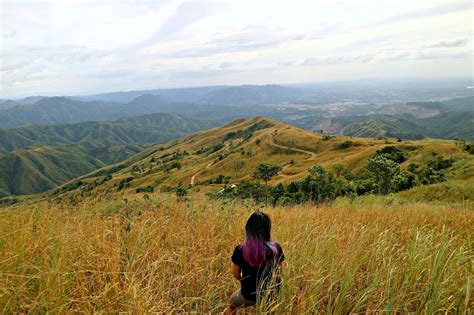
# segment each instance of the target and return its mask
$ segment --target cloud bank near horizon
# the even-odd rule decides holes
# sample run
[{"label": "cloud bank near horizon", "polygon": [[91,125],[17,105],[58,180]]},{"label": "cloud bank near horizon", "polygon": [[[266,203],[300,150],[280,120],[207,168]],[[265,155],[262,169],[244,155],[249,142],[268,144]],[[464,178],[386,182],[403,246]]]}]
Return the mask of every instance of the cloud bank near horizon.
[{"label": "cloud bank near horizon", "polygon": [[2,24],[0,38],[0,97],[15,97],[37,94],[79,94],[105,91],[224,84],[255,84],[357,79],[371,77],[472,77],[473,65],[472,3],[468,1],[366,1],[357,3],[353,1],[197,1],[106,0],[98,1],[21,0],[15,1],[1,0]]}]

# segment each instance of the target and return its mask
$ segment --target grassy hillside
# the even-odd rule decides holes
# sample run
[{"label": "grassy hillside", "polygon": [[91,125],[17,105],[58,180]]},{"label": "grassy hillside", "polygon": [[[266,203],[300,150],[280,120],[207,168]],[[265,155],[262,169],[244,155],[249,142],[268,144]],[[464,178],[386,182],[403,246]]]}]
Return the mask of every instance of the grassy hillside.
[{"label": "grassy hillside", "polygon": [[206,121],[184,118],[176,115],[166,114],[153,114],[138,117],[122,119],[110,122],[91,122],[68,125],[42,126],[30,126],[0,130],[0,152],[7,152],[0,156],[0,198],[10,195],[32,194],[42,192],[75,178],[107,165],[119,162],[143,150],[147,143],[166,142],[194,131],[209,128],[212,124]]},{"label": "grassy hillside", "polygon": [[74,145],[54,147],[44,146],[38,148],[25,150],[17,150],[0,156],[0,197],[5,197],[11,195],[17,195],[32,194],[46,191],[72,179],[102,167],[108,164],[118,162],[142,150],[144,146],[133,145],[107,144],[85,143],[82,145]]},{"label": "grassy hillside", "polygon": [[208,121],[196,119],[185,118],[177,115],[160,113],[128,118],[123,118],[115,121],[95,122],[87,122],[68,125],[32,125],[8,129],[0,129],[0,153],[10,152],[14,150],[43,145],[51,145],[56,146],[70,144],[75,144],[87,141],[101,141],[110,143],[125,144],[131,144],[164,143],[196,131],[211,128],[214,124]]},{"label": "grassy hillside", "polygon": [[[28,206],[23,205],[0,210],[0,232],[2,261],[0,267],[0,304],[4,313],[42,313],[49,312],[70,313],[85,312],[116,313],[120,312],[143,313],[151,312],[170,313],[219,313],[225,309],[229,295],[238,288],[238,283],[232,278],[230,257],[235,246],[243,241],[245,221],[254,208],[252,204],[223,204],[195,198],[187,202],[177,202],[157,194],[147,199],[128,200],[105,195],[101,198],[72,205],[45,202]],[[472,297],[472,229],[474,218],[472,211],[436,207],[418,204],[399,206],[349,206],[319,207],[309,206],[265,208],[273,220],[272,235],[281,244],[286,256],[282,292],[277,304],[260,306],[258,312],[271,310],[276,313],[319,313],[336,314],[359,313],[470,313],[474,307]]]},{"label": "grassy hillside", "polygon": [[395,116],[383,115],[373,115],[365,117],[360,117],[360,122],[354,122],[342,129],[345,135],[349,135],[357,137],[372,137],[376,138],[381,137],[392,137],[415,140],[418,139],[422,139],[429,136],[436,138],[437,133],[429,130],[433,127],[430,125],[422,126],[413,120]]},{"label": "grassy hillside", "polygon": [[439,138],[450,139],[461,139],[474,141],[474,110],[469,111],[462,111],[448,112],[432,117],[421,119],[418,122],[420,125],[429,130],[431,135],[438,135]]},{"label": "grassy hillside", "polygon": [[[418,118],[408,115],[385,115],[377,114],[354,116],[325,117],[321,116],[310,116],[291,121],[296,125],[309,130],[322,130],[326,133],[334,133],[357,137],[371,138],[386,137],[393,137],[405,139],[417,140],[429,137],[440,139],[462,139],[470,141],[474,141],[474,111],[443,111],[436,116],[424,118]],[[435,108],[441,103],[411,103],[430,107]]]},{"label": "grassy hillside", "polygon": [[[220,180],[225,178],[227,183],[240,183],[246,180],[253,180],[253,174],[258,164],[265,162],[280,165],[283,170],[270,181],[271,186],[281,183],[287,184],[306,177],[311,166],[320,165],[331,171],[336,163],[342,163],[348,172],[355,174],[362,173],[366,161],[383,148],[390,147],[403,151],[405,157],[401,164],[401,168],[406,170],[410,164],[422,165],[434,157],[451,161],[454,165],[446,170],[447,184],[457,180],[463,180],[468,185],[472,185],[474,176],[474,156],[465,151],[454,141],[428,139],[417,141],[405,141],[399,142],[395,139],[371,139],[344,137],[336,137],[317,134],[262,117],[257,117],[252,119],[241,119],[208,131],[199,132],[167,144],[154,146],[123,162],[81,178],[83,186],[77,191],[87,195],[91,195],[89,183],[94,183],[106,175],[113,176],[111,180],[98,186],[94,184],[92,195],[104,192],[132,194],[143,188],[157,192],[165,192],[174,191],[179,185],[190,186],[190,195],[200,195],[222,189],[226,185]],[[453,201],[460,204],[468,197],[464,197]],[[456,195],[455,189],[449,193]]]}]

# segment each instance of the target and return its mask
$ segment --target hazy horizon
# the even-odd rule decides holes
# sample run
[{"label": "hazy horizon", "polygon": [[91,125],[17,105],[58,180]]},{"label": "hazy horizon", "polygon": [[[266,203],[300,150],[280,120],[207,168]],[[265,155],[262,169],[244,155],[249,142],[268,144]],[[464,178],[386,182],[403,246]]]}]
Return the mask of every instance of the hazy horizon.
[{"label": "hazy horizon", "polygon": [[323,1],[242,1],[237,3],[230,1],[119,1],[71,1],[67,3],[53,0],[23,1],[1,0],[2,28],[0,42],[0,98],[17,98],[34,95],[82,95],[121,91],[208,86],[216,85],[267,84],[285,85],[311,83],[350,81],[365,79],[450,80],[472,80],[473,64],[472,3],[468,1],[400,1],[395,4],[390,1],[339,2]]}]

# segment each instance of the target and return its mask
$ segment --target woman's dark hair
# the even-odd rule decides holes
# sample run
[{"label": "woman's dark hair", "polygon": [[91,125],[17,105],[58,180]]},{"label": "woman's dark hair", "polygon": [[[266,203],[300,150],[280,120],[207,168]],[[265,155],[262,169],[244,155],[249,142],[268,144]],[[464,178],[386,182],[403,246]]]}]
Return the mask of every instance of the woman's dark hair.
[{"label": "woman's dark hair", "polygon": [[242,250],[244,258],[251,266],[256,267],[261,266],[265,261],[268,247],[273,253],[277,254],[277,249],[275,244],[271,239],[271,221],[268,215],[258,210],[249,217],[245,227],[246,231],[246,238],[242,246]]}]

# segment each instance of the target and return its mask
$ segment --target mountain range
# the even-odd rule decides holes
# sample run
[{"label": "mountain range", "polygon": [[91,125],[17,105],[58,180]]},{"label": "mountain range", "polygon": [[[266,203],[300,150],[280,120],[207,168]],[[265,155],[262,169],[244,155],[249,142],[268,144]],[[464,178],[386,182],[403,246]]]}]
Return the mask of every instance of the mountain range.
[{"label": "mountain range", "polygon": [[0,110],[0,128],[11,128],[31,124],[68,124],[89,121],[115,120],[120,118],[138,116],[153,113],[172,113],[194,118],[201,118],[220,122],[224,122],[239,116],[250,116],[262,113],[267,113],[273,111],[269,108],[261,107],[257,107],[249,105],[231,106],[220,106],[211,104],[197,103],[167,103],[162,96],[146,94],[138,97],[127,103],[115,103],[100,101],[85,101],[75,100],[64,97],[55,97],[43,98],[34,104],[28,105],[18,105],[8,109]]},{"label": "mountain range", "polygon": [[94,170],[101,167],[121,161],[141,151],[150,144],[157,143],[164,143],[189,133],[215,126],[212,122],[196,119],[191,119],[172,114],[159,113],[130,118],[123,118],[115,121],[93,122],[87,122],[68,125],[54,125],[50,126],[34,125],[8,129],[0,129],[0,197],[15,195],[38,193],[52,188],[66,181]]},{"label": "mountain range", "polygon": [[348,135],[358,137],[370,137],[374,138],[385,137],[393,137],[405,139],[422,139],[428,137],[442,139],[461,139],[470,141],[474,141],[474,97],[467,97],[441,102],[425,102],[407,103],[407,105],[421,107],[438,111],[440,113],[427,117],[418,117],[412,114],[389,115],[385,114],[353,115],[344,115],[332,117],[328,117],[323,115],[312,115],[292,120],[286,120],[291,123],[302,128],[332,134]]},{"label": "mountain range", "polygon": [[[275,119],[282,120],[306,129],[362,137],[397,137],[409,139],[421,139],[425,137],[473,140],[472,113],[474,109],[474,96],[447,99],[442,101],[416,102],[385,104],[358,104],[332,103],[328,104],[308,103],[304,101],[305,90],[275,85],[254,86],[250,85],[241,86],[218,86],[197,88],[167,89],[107,93],[87,96],[59,97],[30,97],[13,101],[5,100],[0,103],[0,108],[7,108],[0,111],[0,128],[12,128],[32,124],[52,125],[57,124],[72,124],[81,122],[114,120],[154,113],[171,113],[193,118],[205,119],[220,124],[239,117],[250,117],[261,115]],[[437,124],[442,124],[440,129]]]}]

